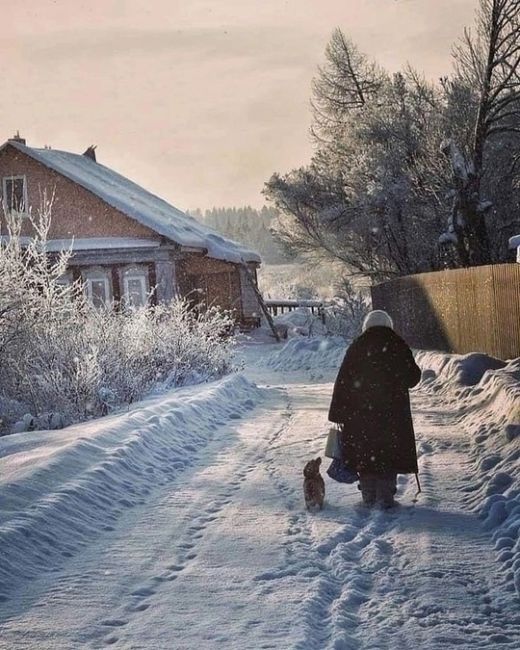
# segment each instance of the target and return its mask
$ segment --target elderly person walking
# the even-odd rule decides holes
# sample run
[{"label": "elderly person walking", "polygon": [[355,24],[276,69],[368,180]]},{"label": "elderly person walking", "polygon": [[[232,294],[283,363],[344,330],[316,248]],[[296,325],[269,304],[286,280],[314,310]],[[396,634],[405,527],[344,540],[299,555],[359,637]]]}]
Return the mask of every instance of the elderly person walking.
[{"label": "elderly person walking", "polygon": [[394,503],[397,474],[417,473],[417,457],[408,390],[419,382],[421,373],[407,344],[394,332],[392,319],[385,311],[376,310],[369,313],[363,323],[363,332],[348,348],[335,382],[329,413],[329,421],[341,424],[340,440],[343,459],[349,467],[358,473],[363,501],[368,505],[378,504],[383,507],[391,507]]}]

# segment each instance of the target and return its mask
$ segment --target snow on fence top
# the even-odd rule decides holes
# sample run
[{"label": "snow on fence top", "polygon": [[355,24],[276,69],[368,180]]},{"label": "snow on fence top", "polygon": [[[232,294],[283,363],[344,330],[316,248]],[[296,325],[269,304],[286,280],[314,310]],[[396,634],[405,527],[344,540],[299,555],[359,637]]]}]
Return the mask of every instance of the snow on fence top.
[{"label": "snow on fence top", "polygon": [[520,235],[518,235],[511,237],[509,240],[509,248],[512,249],[517,248],[515,247],[520,247]]},{"label": "snow on fence top", "polygon": [[241,261],[261,263],[259,255],[236,242],[229,240],[210,228],[198,222],[190,216],[121,175],[86,156],[58,150],[34,148],[10,139],[9,144],[29,156],[88,190],[116,209],[163,236],[183,246],[199,249],[206,249],[210,257],[239,264]]},{"label": "snow on fence top", "polygon": [[264,299],[266,306],[294,307],[322,307],[324,302],[317,300],[305,300],[277,299]]},{"label": "snow on fence top", "polygon": [[520,235],[512,236],[509,240],[509,248],[514,250],[516,247],[517,251],[517,262],[520,262]]}]

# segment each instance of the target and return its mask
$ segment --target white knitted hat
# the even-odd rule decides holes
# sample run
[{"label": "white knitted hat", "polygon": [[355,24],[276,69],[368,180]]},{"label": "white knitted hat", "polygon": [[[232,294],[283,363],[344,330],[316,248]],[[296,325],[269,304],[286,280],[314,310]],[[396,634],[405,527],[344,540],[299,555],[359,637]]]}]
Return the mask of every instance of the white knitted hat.
[{"label": "white knitted hat", "polygon": [[393,330],[393,323],[392,319],[386,311],[380,310],[372,310],[365,318],[362,327],[362,331],[364,332],[369,328],[378,326],[387,327]]}]

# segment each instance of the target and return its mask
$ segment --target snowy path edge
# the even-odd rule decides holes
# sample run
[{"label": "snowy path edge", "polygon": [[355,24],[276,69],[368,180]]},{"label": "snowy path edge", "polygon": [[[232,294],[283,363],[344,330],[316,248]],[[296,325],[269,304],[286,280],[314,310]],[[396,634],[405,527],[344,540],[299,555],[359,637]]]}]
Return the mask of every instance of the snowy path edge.
[{"label": "snowy path edge", "polygon": [[[147,400],[129,413],[74,426],[60,432],[47,432],[43,446],[36,435],[20,434],[0,439],[0,468],[2,500],[0,507],[0,544],[2,559],[0,566],[0,603],[8,599],[8,594],[22,582],[61,564],[89,541],[106,531],[112,530],[114,523],[125,509],[141,504],[153,488],[173,480],[186,468],[194,464],[198,452],[230,421],[241,417],[262,399],[262,390],[239,373],[206,385],[173,392],[159,399]],[[52,455],[38,454],[39,446],[52,449]],[[26,469],[27,459],[36,450],[30,469]]]}]

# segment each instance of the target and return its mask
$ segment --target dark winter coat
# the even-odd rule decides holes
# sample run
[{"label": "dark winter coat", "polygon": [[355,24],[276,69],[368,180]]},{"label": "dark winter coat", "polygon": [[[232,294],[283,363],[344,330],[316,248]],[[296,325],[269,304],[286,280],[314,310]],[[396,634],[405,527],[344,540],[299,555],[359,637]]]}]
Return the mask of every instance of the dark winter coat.
[{"label": "dark winter coat", "polygon": [[414,473],[418,470],[415,442],[408,390],[419,382],[421,374],[408,345],[388,327],[372,327],[355,340],[348,349],[336,379],[329,414],[329,421],[343,424],[341,438],[343,457],[349,466],[357,471],[380,472]]}]

